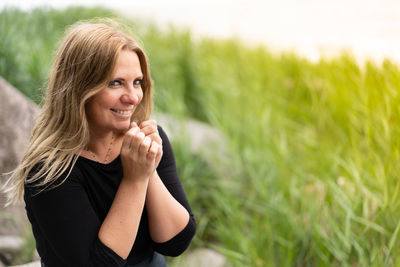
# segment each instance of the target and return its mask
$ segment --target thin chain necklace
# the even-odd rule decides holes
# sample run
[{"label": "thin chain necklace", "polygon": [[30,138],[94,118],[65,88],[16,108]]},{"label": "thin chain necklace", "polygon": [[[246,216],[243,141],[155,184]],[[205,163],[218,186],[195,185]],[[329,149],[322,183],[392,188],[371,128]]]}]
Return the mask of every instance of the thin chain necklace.
[{"label": "thin chain necklace", "polygon": [[[110,143],[104,160],[103,163],[107,163],[108,161],[109,156],[111,151],[114,140],[114,135],[113,135]],[[94,161],[96,161],[100,163],[101,163],[100,160],[98,160],[95,154],[95,153],[88,149],[85,150],[89,152],[92,154]]]}]

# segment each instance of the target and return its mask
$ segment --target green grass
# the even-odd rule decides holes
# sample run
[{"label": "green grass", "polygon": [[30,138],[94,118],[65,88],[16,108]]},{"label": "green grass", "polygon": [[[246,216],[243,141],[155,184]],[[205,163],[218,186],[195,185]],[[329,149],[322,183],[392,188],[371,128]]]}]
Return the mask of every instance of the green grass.
[{"label": "green grass", "polygon": [[[189,30],[172,28],[162,32],[154,25],[130,18],[148,53],[156,92],[156,109],[183,118],[188,116],[208,123],[227,135],[229,147],[229,164],[217,163],[220,168],[209,167],[203,158],[188,151],[184,141],[174,143],[179,171],[199,224],[194,246],[208,246],[216,249],[228,257],[234,266],[396,266],[400,260],[399,218],[400,192],[399,174],[400,110],[400,72],[398,66],[387,59],[380,65],[369,61],[360,67],[350,54],[313,63],[292,53],[272,54],[264,47],[250,47],[238,39],[218,40],[204,38],[194,41]],[[71,8],[64,11],[38,9],[28,13],[16,10],[5,10],[0,13],[0,74],[28,96],[38,102],[55,49],[65,26],[79,19],[101,16],[116,16],[113,12],[102,9]]]}]

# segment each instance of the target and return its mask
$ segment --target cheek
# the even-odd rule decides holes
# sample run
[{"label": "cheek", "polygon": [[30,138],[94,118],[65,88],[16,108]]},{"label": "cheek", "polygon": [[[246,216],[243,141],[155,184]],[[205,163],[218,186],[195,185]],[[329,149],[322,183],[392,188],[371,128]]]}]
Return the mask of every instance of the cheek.
[{"label": "cheek", "polygon": [[86,113],[89,120],[93,120],[96,119],[96,118],[99,114],[100,109],[99,108],[95,103],[91,103],[86,106]]},{"label": "cheek", "polygon": [[87,103],[85,108],[87,116],[92,118],[96,116],[96,115],[100,115],[102,113],[107,110],[110,105],[110,104],[107,97],[97,96],[96,96]]},{"label": "cheek", "polygon": [[118,100],[118,95],[113,94],[109,92],[106,91],[101,94],[95,99],[95,107],[98,111],[98,112],[102,111],[106,111],[113,106],[113,105],[117,98]]}]

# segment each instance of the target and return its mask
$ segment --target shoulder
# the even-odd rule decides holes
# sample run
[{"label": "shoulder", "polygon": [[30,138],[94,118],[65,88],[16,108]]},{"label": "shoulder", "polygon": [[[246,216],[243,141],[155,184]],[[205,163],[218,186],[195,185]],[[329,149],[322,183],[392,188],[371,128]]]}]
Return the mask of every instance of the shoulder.
[{"label": "shoulder", "polygon": [[170,139],[167,135],[166,131],[162,128],[163,127],[159,125],[157,126],[159,134],[159,135],[162,140],[163,150],[164,153],[169,150],[172,150],[172,148],[171,144]]},{"label": "shoulder", "polygon": [[157,125],[157,128],[160,136],[163,141],[165,140],[163,139],[168,139],[167,135],[165,131],[162,127],[163,126]]},{"label": "shoulder", "polygon": [[[65,167],[61,166],[57,169],[56,169],[54,173],[50,173],[49,168],[43,167],[43,163],[39,163],[33,166],[27,177],[27,179],[24,186],[25,190],[32,193],[36,193],[53,189],[63,184],[68,183],[82,183],[82,176],[80,170],[79,157],[75,164],[72,163]],[[54,178],[49,178],[50,175]]]},{"label": "shoulder", "polygon": [[166,133],[162,127],[158,125],[159,126],[157,126],[160,137],[162,140],[162,146],[163,154],[160,162],[158,168],[158,170],[168,167],[175,166],[175,159],[173,149],[168,137]]},{"label": "shoulder", "polygon": [[166,132],[162,127],[163,126],[157,125],[157,130],[158,128],[159,135],[162,140],[163,150],[164,154],[167,151],[172,150],[172,147],[169,139]]}]

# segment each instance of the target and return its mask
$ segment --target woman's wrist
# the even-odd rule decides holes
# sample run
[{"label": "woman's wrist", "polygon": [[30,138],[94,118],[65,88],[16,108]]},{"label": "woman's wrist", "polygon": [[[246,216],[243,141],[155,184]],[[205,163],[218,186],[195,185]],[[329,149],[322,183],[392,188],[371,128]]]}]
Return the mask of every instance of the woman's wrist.
[{"label": "woman's wrist", "polygon": [[143,176],[141,177],[132,177],[132,175],[124,175],[121,182],[121,185],[126,186],[139,187],[145,187],[147,190],[148,182],[149,184],[149,179],[150,177]]}]

